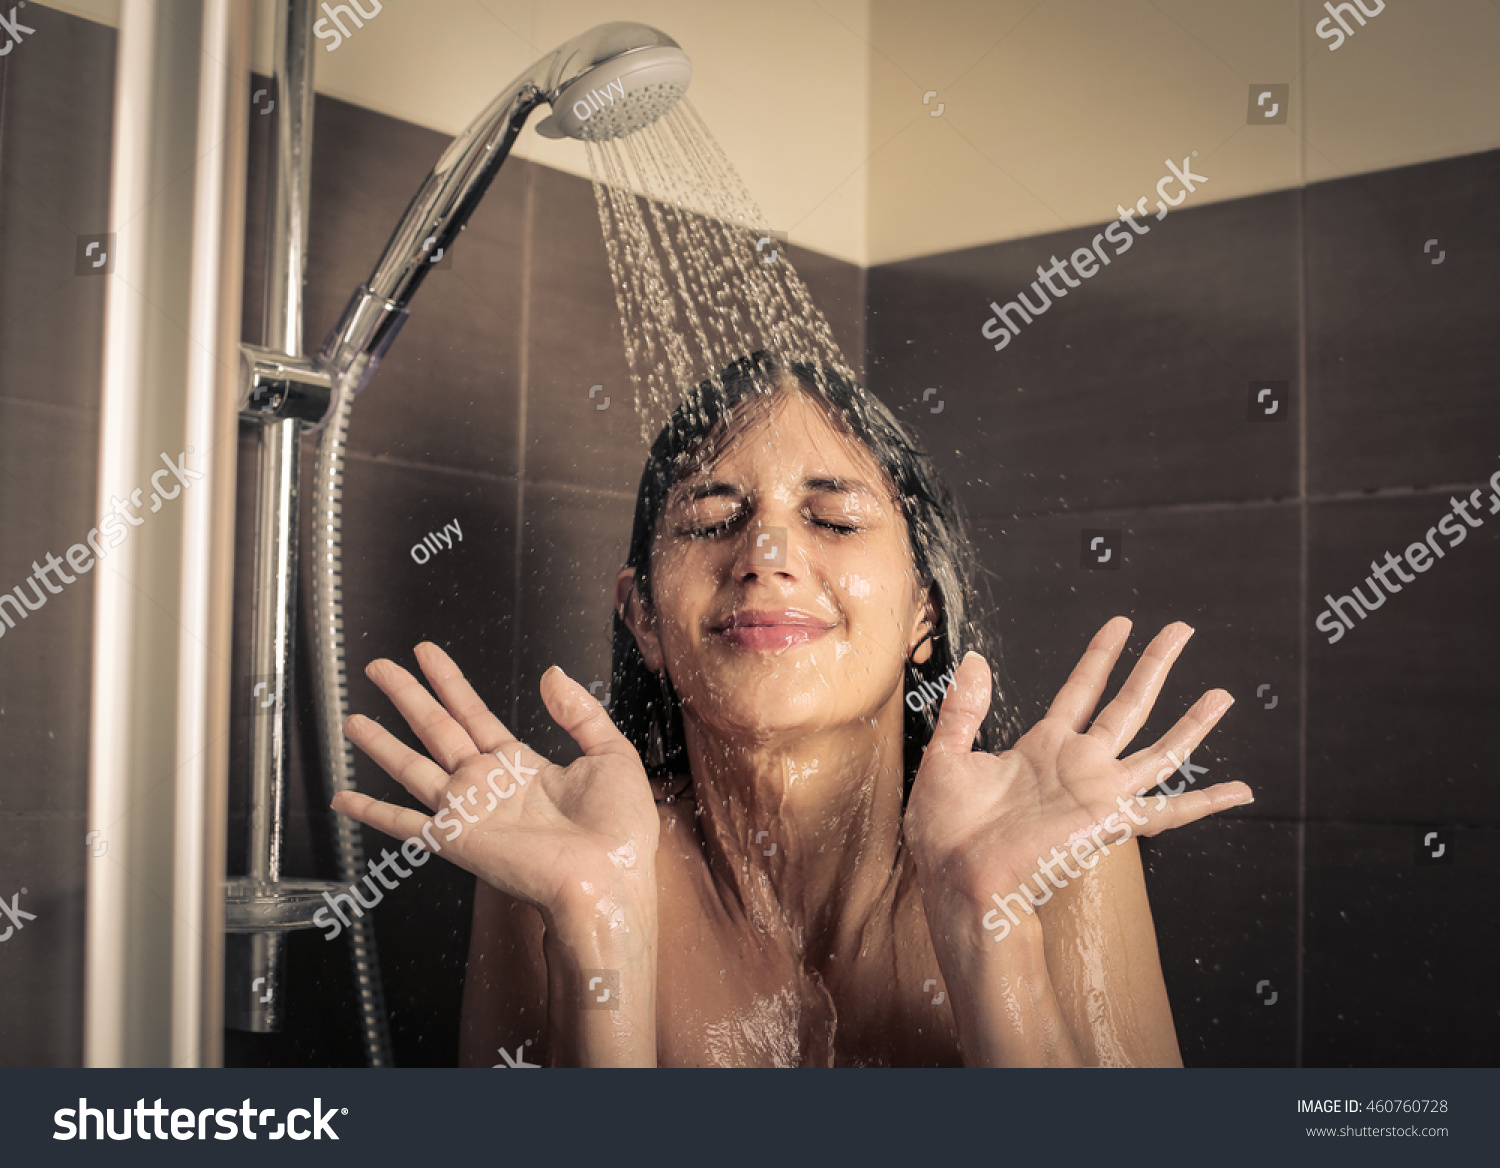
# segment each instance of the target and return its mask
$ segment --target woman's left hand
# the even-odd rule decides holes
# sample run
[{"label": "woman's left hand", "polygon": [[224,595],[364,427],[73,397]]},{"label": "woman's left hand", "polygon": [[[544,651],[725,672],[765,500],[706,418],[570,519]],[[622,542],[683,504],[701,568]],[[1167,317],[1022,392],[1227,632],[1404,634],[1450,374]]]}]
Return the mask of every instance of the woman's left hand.
[{"label": "woman's left hand", "polygon": [[[986,939],[1002,922],[996,913],[981,925],[996,901],[1028,882],[1039,902],[1048,883],[1038,870],[1043,863],[1064,883],[1095,867],[1097,844],[1114,845],[1133,835],[1152,835],[1254,800],[1248,785],[1233,781],[1191,791],[1174,773],[1233,703],[1226,690],[1210,690],[1157,742],[1124,758],[1118,757],[1145,723],[1174,660],[1193,632],[1185,623],[1170,624],[1151,642],[1117,696],[1089,723],[1132,625],[1118,616],[1101,628],[1043,719],[1008,750],[996,755],[972,751],[975,735],[990,705],[991,681],[989,666],[976,654],[968,654],[957,670],[910,796],[905,824],[933,929],[958,930],[957,941]],[[1162,782],[1178,794],[1138,797]]]}]

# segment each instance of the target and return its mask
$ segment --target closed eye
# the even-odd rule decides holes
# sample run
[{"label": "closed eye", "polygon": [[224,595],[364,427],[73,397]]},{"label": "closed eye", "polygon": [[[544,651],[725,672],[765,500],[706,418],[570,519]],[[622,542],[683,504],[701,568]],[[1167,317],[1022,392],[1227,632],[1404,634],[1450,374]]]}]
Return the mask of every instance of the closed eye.
[{"label": "closed eye", "polygon": [[739,524],[744,516],[744,511],[736,513],[716,522],[694,527],[685,528],[680,534],[687,538],[696,540],[713,538],[726,534]]},{"label": "closed eye", "polygon": [[[681,532],[684,537],[695,540],[715,538],[729,533],[739,524],[743,517],[742,512],[715,523],[687,529]],[[808,517],[809,521],[815,526],[841,536],[856,534],[862,529],[853,525]]]}]

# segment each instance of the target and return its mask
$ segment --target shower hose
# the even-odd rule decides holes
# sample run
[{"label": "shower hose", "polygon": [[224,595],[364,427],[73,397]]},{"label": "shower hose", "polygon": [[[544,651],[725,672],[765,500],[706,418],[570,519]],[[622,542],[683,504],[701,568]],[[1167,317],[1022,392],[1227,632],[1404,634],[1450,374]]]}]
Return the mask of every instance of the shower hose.
[{"label": "shower hose", "polygon": [[[313,581],[315,666],[319,734],[328,796],[354,788],[354,750],[341,731],[348,714],[341,585],[342,563],[341,535],[344,447],[360,371],[339,381],[330,413],[318,444]],[[357,993],[361,1036],[369,1067],[394,1066],[381,976],[371,915],[358,915],[348,933],[352,969]],[[367,873],[360,823],[340,814],[333,817],[340,883],[353,885]]]}]

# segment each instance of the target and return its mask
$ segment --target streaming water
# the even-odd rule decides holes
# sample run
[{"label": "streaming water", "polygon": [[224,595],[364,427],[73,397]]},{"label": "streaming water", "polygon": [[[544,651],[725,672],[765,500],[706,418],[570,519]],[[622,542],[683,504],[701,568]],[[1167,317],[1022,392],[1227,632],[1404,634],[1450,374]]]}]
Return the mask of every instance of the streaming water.
[{"label": "streaming water", "polygon": [[757,205],[692,104],[685,98],[655,123],[618,139],[585,142],[643,436],[649,442],[690,387],[713,376],[739,357],[764,348],[785,361],[809,362],[855,378],[828,325],[791,262],[784,242],[773,238]]}]

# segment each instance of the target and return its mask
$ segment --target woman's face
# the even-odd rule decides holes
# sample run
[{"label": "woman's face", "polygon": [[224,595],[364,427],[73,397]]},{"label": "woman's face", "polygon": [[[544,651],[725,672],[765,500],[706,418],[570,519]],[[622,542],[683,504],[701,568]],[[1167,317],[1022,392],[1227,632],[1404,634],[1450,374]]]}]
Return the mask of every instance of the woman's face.
[{"label": "woman's face", "polygon": [[[904,662],[929,629],[925,590],[916,578],[904,516],[882,471],[863,447],[836,431],[820,408],[801,392],[782,392],[748,423],[713,461],[690,472],[670,491],[658,521],[652,560],[652,613],[628,600],[631,572],[622,573],[618,592],[647,663],[653,671],[665,667],[688,716],[723,736],[769,741],[783,734],[815,732],[895,711],[899,725]],[[928,642],[916,652],[919,664],[931,654]]]}]

